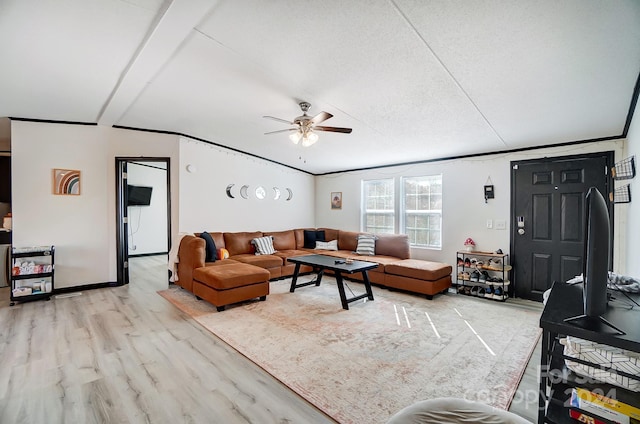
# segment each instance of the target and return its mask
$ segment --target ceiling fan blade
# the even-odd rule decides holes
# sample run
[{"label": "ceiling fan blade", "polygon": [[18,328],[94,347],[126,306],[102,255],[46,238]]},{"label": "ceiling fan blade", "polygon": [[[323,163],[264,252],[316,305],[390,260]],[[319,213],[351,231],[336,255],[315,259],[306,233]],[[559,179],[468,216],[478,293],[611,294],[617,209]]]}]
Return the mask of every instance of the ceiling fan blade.
[{"label": "ceiling fan blade", "polygon": [[333,115],[329,113],[323,111],[316,115],[311,119],[311,123],[315,125],[328,119],[332,117],[333,117]]},{"label": "ceiling fan blade", "polygon": [[266,135],[270,134],[286,132],[297,131],[297,128],[289,128],[291,129],[287,129],[274,131],[263,133]]},{"label": "ceiling fan blade", "polygon": [[279,122],[286,123],[290,125],[292,125],[294,124],[290,121],[285,120],[280,118],[278,118],[271,116],[263,116],[263,118],[271,119]]},{"label": "ceiling fan blade", "polygon": [[349,128],[335,127],[318,126],[314,126],[313,129],[314,130],[331,132],[346,133],[351,133],[353,129]]}]

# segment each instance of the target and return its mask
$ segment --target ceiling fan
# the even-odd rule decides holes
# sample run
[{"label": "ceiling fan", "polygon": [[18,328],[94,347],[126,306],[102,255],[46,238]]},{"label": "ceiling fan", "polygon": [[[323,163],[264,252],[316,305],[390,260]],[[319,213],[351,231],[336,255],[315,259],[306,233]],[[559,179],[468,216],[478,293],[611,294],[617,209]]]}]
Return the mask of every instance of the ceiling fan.
[{"label": "ceiling fan", "polygon": [[306,114],[312,105],[305,101],[298,103],[304,115],[296,117],[293,121],[289,121],[271,116],[263,116],[263,117],[295,126],[292,128],[268,132],[264,135],[285,132],[293,132],[288,136],[296,145],[302,140],[302,145],[306,147],[312,145],[318,140],[318,136],[314,131],[322,131],[344,133],[352,133],[352,128],[332,127],[316,125],[334,116],[324,111],[312,117]]}]

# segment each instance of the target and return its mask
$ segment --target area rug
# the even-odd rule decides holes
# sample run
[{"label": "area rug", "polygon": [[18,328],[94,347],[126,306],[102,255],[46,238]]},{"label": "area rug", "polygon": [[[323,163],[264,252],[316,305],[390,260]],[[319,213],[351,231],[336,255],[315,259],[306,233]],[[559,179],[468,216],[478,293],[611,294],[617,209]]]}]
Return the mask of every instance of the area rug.
[{"label": "area rug", "polygon": [[[436,397],[451,396],[483,402],[499,408],[508,408],[539,335],[540,310],[453,294],[440,295],[429,301],[423,297],[374,287],[374,301],[353,302],[348,310],[342,309],[334,279],[325,276],[321,286],[308,286],[289,293],[290,280],[271,282],[271,293],[265,302],[253,301],[231,306],[220,313],[210,304],[177,287],[158,292],[164,297],[214,334],[337,421],[343,423],[384,423],[397,411],[417,401]],[[348,283],[354,292],[361,293],[365,290],[360,283]]]}]

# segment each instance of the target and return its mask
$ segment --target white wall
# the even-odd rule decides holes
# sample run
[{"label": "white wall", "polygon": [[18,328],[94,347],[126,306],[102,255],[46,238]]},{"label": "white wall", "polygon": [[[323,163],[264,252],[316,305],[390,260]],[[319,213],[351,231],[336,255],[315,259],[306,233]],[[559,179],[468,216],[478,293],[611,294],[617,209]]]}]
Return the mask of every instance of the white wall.
[{"label": "white wall", "polygon": [[131,161],[127,168],[127,183],[131,185],[152,187],[151,202],[149,206],[130,206],[128,210],[129,224],[129,238],[128,243],[130,255],[139,255],[143,254],[168,252],[167,231],[167,171],[164,163],[146,162],[136,163]]},{"label": "white wall", "polygon": [[[444,182],[444,241],[442,251],[413,249],[412,257],[436,260],[450,263],[466,237],[473,237],[481,250],[509,249],[510,161],[602,151],[615,150],[617,161],[622,158],[623,141],[619,141],[458,160],[315,177],[265,161],[192,140],[175,136],[100,127],[11,121],[14,246],[53,244],[57,246],[56,269],[56,287],[65,287],[116,281],[115,157],[166,157],[170,159],[172,216],[172,234],[182,231],[274,231],[292,228],[320,226],[352,230],[360,230],[360,180],[394,176],[442,173]],[[640,208],[637,201],[625,206],[616,204],[615,271],[639,276],[640,239],[630,235],[621,246],[622,233],[639,234]],[[78,196],[53,196],[51,174],[53,167],[82,170],[82,194]],[[629,135],[628,153],[637,155],[640,148],[640,128],[635,120]],[[491,177],[497,197],[486,205],[481,192],[487,177]],[[343,210],[331,210],[329,201],[331,191],[343,191]],[[485,229],[486,219],[505,219],[507,230]],[[259,184],[266,188],[268,197],[259,201],[253,192]],[[249,199],[239,198],[238,188],[245,184],[250,186]],[[235,199],[227,198],[225,190],[228,184],[234,184]],[[272,187],[281,188],[283,198],[274,201]],[[197,173],[186,173],[187,164],[195,165]],[[288,203],[286,188],[292,188],[293,198]],[[632,182],[632,192],[638,190],[637,176]],[[628,222],[619,223],[622,216],[628,216]]]},{"label": "white wall", "polygon": [[[73,286],[84,283],[106,282],[110,280],[109,247],[110,232],[108,222],[116,220],[113,214],[109,215],[108,199],[109,185],[107,181],[107,162],[108,142],[107,131],[98,127],[40,124],[12,121],[12,180],[13,246],[56,245],[55,287]],[[81,196],[52,195],[52,168],[76,169],[81,171]]]},{"label": "white wall", "polygon": [[[314,177],[310,175],[263,160],[217,147],[187,138],[182,138],[180,142],[180,175],[179,200],[181,209],[179,229],[183,232],[222,231],[273,231],[314,226]],[[255,189],[261,185],[266,191],[266,198],[261,200],[256,198]],[[239,192],[243,185],[248,185],[248,199],[243,199]],[[230,184],[234,184],[232,192],[235,198],[229,198],[226,193],[226,187]],[[281,192],[281,198],[275,201],[273,187],[277,187]],[[289,202],[285,200],[288,196],[287,188],[292,190],[293,196]],[[196,172],[186,172],[187,165],[195,167]]]},{"label": "white wall", "polygon": [[[438,261],[451,264],[456,260],[456,251],[462,249],[464,240],[471,236],[477,244],[477,250],[494,251],[500,248],[508,254],[510,246],[510,161],[531,159],[549,156],[560,156],[614,150],[616,159],[621,157],[624,140],[613,141],[498,155],[385,168],[328,175],[316,178],[316,226],[356,231],[360,230],[361,181],[394,177],[443,174],[443,245],[441,250],[413,248],[411,253],[414,258]],[[625,248],[616,237],[614,270],[624,266]],[[329,200],[331,191],[343,191],[343,210],[331,210]],[[495,198],[485,203],[483,189],[489,178],[494,186]],[[495,229],[495,220],[506,220],[506,230]],[[616,215],[615,227],[617,234],[623,231]],[[494,229],[486,229],[487,219],[493,220]]]},{"label": "white wall", "polygon": [[[115,157],[162,157],[170,160],[172,240],[179,231],[246,231],[257,230],[272,231],[314,225],[314,177],[276,164],[177,136],[104,127],[11,121],[12,138],[13,240],[15,246],[50,244],[56,245],[56,287],[61,288],[117,281],[116,260]],[[52,194],[51,172],[53,168],[79,169],[82,173],[82,194],[78,196],[56,196]],[[237,197],[240,186],[247,184],[254,190],[259,185],[264,186],[269,197],[258,201],[252,191],[248,200],[227,198],[225,188],[230,183],[236,184],[234,191]],[[272,196],[272,187],[280,187],[283,197],[276,202]],[[199,172],[187,174],[185,166],[193,163]],[[287,187],[294,193],[292,201],[285,201]]]},{"label": "white wall", "polygon": [[627,150],[624,157],[635,155],[636,176],[633,180],[619,181],[619,185],[626,184],[631,184],[631,203],[624,205],[618,205],[617,208],[626,208],[628,223],[626,231],[627,237],[626,242],[628,259],[626,270],[626,274],[640,279],[640,174],[640,135],[640,103],[636,108],[627,137]]},{"label": "white wall", "polygon": [[[178,137],[158,134],[114,129],[97,126],[88,126],[12,121],[12,155],[13,239],[14,246],[52,244],[56,246],[56,268],[55,285],[59,288],[116,281],[115,156],[147,156],[170,157],[173,163],[178,163]],[[81,196],[57,196],[52,194],[51,172],[53,168],[81,169]],[[177,220],[177,193],[172,193],[172,216]],[[177,187],[177,176],[172,175],[172,184]]]}]

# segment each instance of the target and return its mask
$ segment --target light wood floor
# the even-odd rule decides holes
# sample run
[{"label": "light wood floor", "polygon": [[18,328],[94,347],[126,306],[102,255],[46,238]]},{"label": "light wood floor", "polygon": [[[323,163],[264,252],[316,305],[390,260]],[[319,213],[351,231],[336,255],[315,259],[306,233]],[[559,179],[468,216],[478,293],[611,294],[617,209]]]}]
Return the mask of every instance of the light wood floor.
[{"label": "light wood floor", "polygon": [[[128,286],[93,290],[57,296],[48,301],[19,303],[9,308],[9,289],[0,289],[0,423],[173,423],[333,423],[331,419],[192,320],[155,292],[167,287],[166,256],[131,258],[131,282]],[[539,346],[526,372],[511,410],[534,422],[537,415],[537,398],[532,400],[531,393],[537,394],[537,368],[540,352]]]},{"label": "light wood floor", "polygon": [[333,421],[196,323],[155,292],[167,286],[166,257],[132,258],[130,286],[86,291],[75,297],[56,297],[49,301],[19,303],[10,308],[4,300],[0,311],[0,423],[173,423],[329,423]]}]

